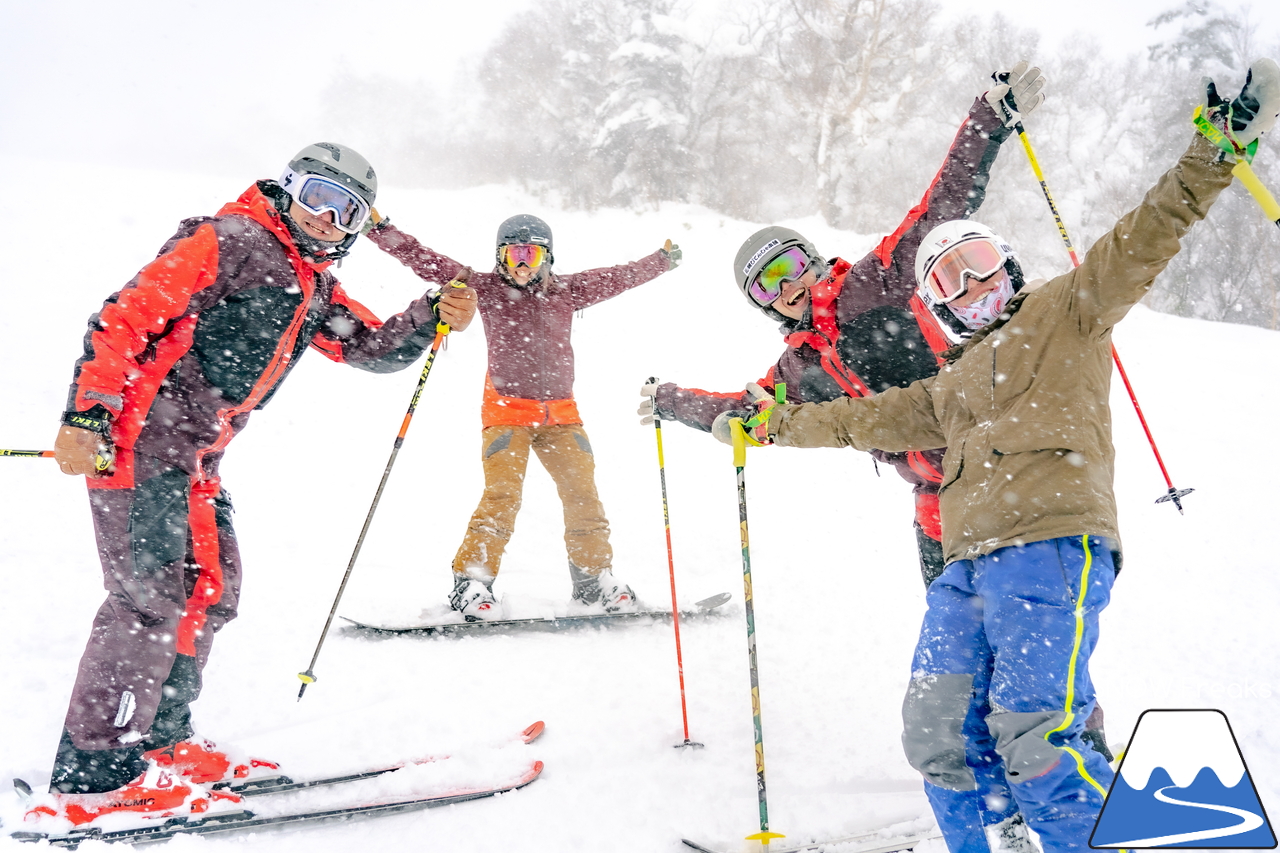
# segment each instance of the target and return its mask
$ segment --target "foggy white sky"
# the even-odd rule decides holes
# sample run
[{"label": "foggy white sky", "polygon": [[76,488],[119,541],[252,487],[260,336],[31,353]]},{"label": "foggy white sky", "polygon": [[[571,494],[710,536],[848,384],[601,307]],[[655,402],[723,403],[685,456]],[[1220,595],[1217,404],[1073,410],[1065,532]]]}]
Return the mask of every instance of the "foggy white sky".
[{"label": "foggy white sky", "polygon": [[[376,73],[403,81],[424,80],[439,90],[449,87],[457,74],[471,76],[480,57],[512,14],[532,4],[533,0],[475,0],[423,3],[419,0],[381,0],[376,4],[319,0],[200,0],[126,0],[113,4],[76,0],[0,0],[0,152],[44,159],[93,163],[105,160],[223,174],[274,175],[282,159],[313,138],[327,137],[326,110],[317,97],[339,75]],[[1101,48],[1114,55],[1141,50],[1153,37],[1145,22],[1178,0],[1074,0],[1070,2],[987,0],[943,0],[944,15],[1001,11],[1017,25],[1041,29],[1047,49],[1081,33],[1097,38]],[[1258,4],[1251,13],[1261,22],[1260,43],[1280,44],[1280,3]],[[376,128],[361,139],[344,139],[358,147],[372,141],[376,160]],[[726,0],[689,0],[701,12]]]}]

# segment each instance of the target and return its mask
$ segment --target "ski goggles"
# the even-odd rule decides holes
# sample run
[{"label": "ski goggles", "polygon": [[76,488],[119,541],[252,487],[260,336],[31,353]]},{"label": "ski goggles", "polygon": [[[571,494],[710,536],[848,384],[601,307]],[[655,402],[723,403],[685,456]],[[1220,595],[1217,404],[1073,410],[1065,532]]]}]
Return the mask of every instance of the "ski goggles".
[{"label": "ski goggles", "polygon": [[967,292],[970,280],[984,282],[1003,270],[1007,257],[996,245],[984,238],[961,243],[948,250],[934,265],[926,277],[926,283],[937,304],[947,304],[962,296]]},{"label": "ski goggles", "polygon": [[797,280],[808,270],[813,261],[799,246],[793,246],[768,262],[752,280],[748,285],[748,294],[752,300],[762,307],[769,305],[781,296],[783,282]]},{"label": "ski goggles", "polygon": [[287,168],[280,180],[281,184],[299,206],[315,216],[321,216],[326,212],[334,213],[334,226],[348,234],[358,234],[369,215],[369,205],[363,198],[334,180],[314,174],[299,174]]},{"label": "ski goggles", "polygon": [[500,257],[502,261],[508,268],[514,269],[522,263],[532,269],[537,269],[545,262],[548,254],[546,247],[533,244],[510,244],[502,247]]}]

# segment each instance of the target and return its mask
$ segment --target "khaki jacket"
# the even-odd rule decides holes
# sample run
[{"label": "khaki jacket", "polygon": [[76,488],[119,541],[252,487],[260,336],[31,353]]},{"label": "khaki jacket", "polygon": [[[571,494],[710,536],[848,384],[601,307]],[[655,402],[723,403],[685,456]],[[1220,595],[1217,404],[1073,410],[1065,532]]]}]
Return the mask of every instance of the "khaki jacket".
[{"label": "khaki jacket", "polygon": [[944,551],[948,562],[982,555],[1007,546],[1087,533],[1119,540],[1113,486],[1114,457],[1109,400],[1111,373],[1111,330],[1148,291],[1156,277],[1180,249],[1180,239],[1231,181],[1231,163],[1218,163],[1218,151],[1198,134],[1188,150],[1136,207],[1090,249],[1080,267],[1014,299],[1008,319],[977,332],[958,357],[933,377],[871,397],[778,407],[769,425],[778,445],[805,447],[851,446],[861,450],[907,451],[946,447],[940,497]]}]

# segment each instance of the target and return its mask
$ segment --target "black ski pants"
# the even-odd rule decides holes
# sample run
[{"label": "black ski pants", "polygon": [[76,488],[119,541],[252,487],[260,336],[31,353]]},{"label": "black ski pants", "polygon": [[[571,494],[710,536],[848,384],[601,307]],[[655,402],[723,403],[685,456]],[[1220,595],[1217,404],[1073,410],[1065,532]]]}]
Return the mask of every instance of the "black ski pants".
[{"label": "black ski pants", "polygon": [[109,791],[127,784],[146,767],[141,753],[191,737],[189,704],[200,694],[201,676],[215,633],[236,615],[241,572],[239,552],[231,522],[231,504],[217,479],[198,480],[157,460],[136,456],[133,488],[90,487],[90,501],[107,596],[97,614],[77,674],[50,788],[67,792]]}]

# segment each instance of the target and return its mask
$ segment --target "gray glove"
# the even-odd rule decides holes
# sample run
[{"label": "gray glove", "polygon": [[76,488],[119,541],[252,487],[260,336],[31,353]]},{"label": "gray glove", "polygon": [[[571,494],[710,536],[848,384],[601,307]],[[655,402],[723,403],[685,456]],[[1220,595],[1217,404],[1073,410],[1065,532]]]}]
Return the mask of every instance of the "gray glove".
[{"label": "gray glove", "polygon": [[669,263],[669,271],[678,267],[682,260],[682,251],[678,245],[667,239],[663,247],[659,250]]},{"label": "gray glove", "polygon": [[983,96],[1007,128],[1022,121],[1023,115],[1028,115],[1044,101],[1043,88],[1046,82],[1038,67],[1028,68],[1029,63],[1022,59],[1010,70],[997,71],[991,75],[996,84]]},{"label": "gray glove", "polygon": [[655,401],[658,385],[657,379],[652,379],[643,385],[640,391],[642,401],[636,413],[641,416],[641,425],[653,424],[655,419]]}]

